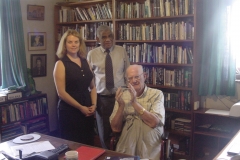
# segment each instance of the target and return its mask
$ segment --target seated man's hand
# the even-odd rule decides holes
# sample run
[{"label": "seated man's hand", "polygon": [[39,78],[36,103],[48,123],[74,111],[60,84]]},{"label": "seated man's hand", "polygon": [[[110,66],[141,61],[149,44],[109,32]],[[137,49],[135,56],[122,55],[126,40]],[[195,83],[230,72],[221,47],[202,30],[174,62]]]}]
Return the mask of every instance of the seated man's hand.
[{"label": "seated man's hand", "polygon": [[122,98],[123,91],[121,87],[119,87],[116,92],[116,94],[115,98],[119,105],[119,107],[124,107],[125,105],[125,103]]},{"label": "seated man's hand", "polygon": [[128,85],[129,91],[131,95],[131,99],[129,100],[133,103],[136,102],[137,93],[136,92],[133,86],[129,83]]}]

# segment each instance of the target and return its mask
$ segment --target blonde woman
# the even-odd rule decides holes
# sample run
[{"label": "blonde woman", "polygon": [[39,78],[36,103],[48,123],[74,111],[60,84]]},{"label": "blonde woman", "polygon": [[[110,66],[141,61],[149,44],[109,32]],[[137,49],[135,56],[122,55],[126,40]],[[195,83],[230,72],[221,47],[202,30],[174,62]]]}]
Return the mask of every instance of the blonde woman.
[{"label": "blonde woman", "polygon": [[97,97],[96,90],[93,79],[93,74],[86,58],[86,47],[84,42],[82,38],[78,32],[74,30],[69,30],[64,33],[61,39],[56,53],[59,59],[56,63],[53,74],[55,84],[58,96],[59,96],[58,111],[58,118],[60,133],[61,137],[65,139],[74,141],[90,145],[93,145],[94,139],[94,113],[96,109],[96,101]]}]

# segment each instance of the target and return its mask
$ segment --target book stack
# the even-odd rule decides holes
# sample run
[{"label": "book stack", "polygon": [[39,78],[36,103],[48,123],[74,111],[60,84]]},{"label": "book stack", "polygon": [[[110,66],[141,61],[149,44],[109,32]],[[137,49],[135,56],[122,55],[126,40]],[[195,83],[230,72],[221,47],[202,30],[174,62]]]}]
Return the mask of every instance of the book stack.
[{"label": "book stack", "polygon": [[21,127],[25,135],[26,134],[35,132],[44,133],[48,133],[48,125],[47,118],[45,117],[41,117],[34,119],[21,124]]},{"label": "book stack", "polygon": [[233,129],[232,128],[232,127],[228,125],[218,124],[212,124],[210,128],[208,128],[212,131],[219,132],[227,133],[231,133]]},{"label": "book stack", "polygon": [[182,118],[177,118],[175,119],[174,128],[175,130],[189,133],[191,132],[191,120],[190,119]]},{"label": "book stack", "polygon": [[2,132],[2,136],[1,137],[3,142],[14,138],[16,137],[24,134],[21,128],[21,122],[15,122],[17,123],[12,123],[5,125],[4,124],[1,128]]}]

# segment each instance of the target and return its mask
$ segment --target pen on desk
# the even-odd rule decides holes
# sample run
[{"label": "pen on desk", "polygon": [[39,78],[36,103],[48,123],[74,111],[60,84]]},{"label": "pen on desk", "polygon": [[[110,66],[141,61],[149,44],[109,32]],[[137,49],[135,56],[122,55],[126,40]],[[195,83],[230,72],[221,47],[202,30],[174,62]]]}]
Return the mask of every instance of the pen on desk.
[{"label": "pen on desk", "polygon": [[19,156],[21,160],[22,158],[22,150],[19,150]]}]

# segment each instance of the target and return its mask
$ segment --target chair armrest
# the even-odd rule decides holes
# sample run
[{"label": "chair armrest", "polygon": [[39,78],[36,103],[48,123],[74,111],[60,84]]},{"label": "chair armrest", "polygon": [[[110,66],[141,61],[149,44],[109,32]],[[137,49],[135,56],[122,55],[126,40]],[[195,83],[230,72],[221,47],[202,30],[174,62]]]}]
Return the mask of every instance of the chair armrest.
[{"label": "chair armrest", "polygon": [[165,131],[162,135],[161,138],[163,140],[168,140],[169,134],[170,133]]},{"label": "chair armrest", "polygon": [[110,146],[110,150],[111,150],[115,151],[117,143],[121,134],[121,132],[113,132],[111,133]]},{"label": "chair armrest", "polygon": [[162,134],[161,139],[162,139],[161,146],[161,151],[160,156],[161,154],[160,158],[161,156],[160,160],[172,160],[173,158],[173,147],[171,143],[169,142],[171,142],[169,138],[169,132],[166,132],[166,131]]}]

